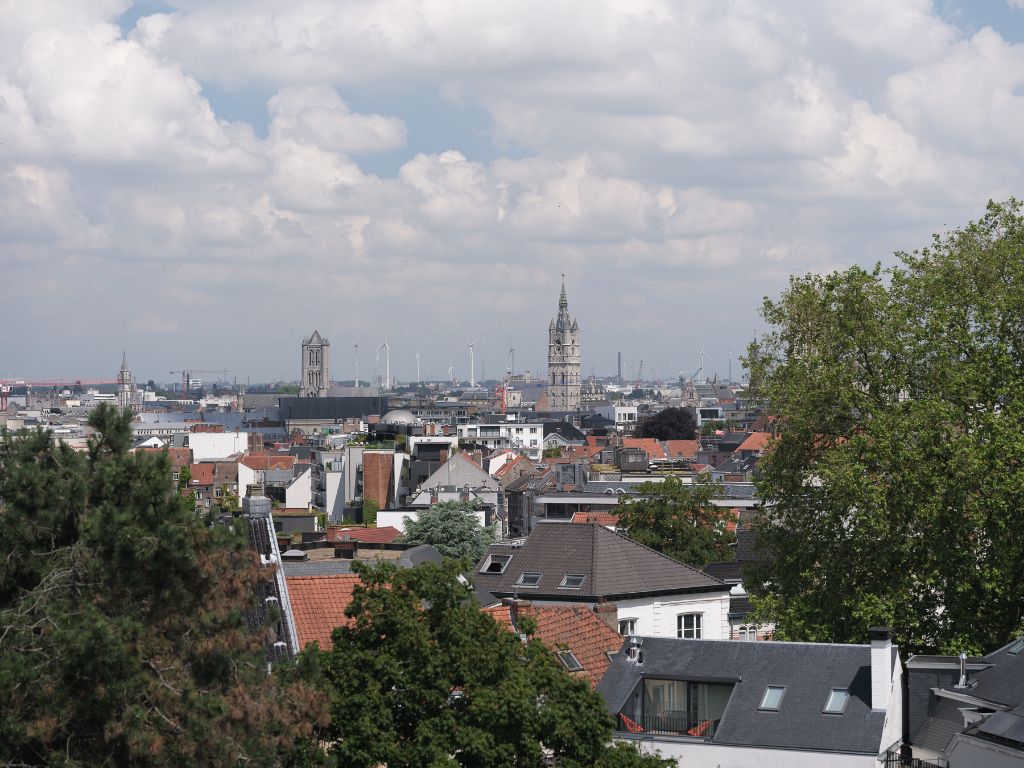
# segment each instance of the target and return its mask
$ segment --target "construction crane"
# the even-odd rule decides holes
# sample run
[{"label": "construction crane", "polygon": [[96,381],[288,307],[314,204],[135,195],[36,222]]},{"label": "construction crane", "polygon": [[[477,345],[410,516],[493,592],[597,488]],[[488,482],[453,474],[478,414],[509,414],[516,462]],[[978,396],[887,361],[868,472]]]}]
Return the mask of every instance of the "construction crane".
[{"label": "construction crane", "polygon": [[218,370],[188,368],[190,369],[169,371],[169,375],[176,375],[180,374],[182,378],[181,391],[182,400],[187,398],[192,378],[192,374],[198,373],[205,374],[220,374],[224,380],[231,371],[227,369],[216,369]]},{"label": "construction crane", "polygon": [[83,387],[118,384],[118,380],[84,380],[80,379],[70,380],[63,379],[41,380],[27,380],[18,378],[16,379],[0,379],[0,412],[7,409],[9,396],[12,389],[18,387],[25,387],[28,393],[32,387],[69,388],[79,388]]},{"label": "construction crane", "polygon": [[639,389],[642,378],[643,368],[645,362],[641,359],[637,373],[634,389]]}]

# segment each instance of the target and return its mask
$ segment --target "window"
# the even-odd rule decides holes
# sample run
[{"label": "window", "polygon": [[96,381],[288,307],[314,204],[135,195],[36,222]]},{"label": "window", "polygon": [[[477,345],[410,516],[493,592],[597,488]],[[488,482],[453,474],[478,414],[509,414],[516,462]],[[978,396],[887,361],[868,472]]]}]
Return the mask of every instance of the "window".
[{"label": "window", "polygon": [[700,639],[702,636],[702,613],[688,613],[677,615],[677,637],[681,638]]},{"label": "window", "polygon": [[781,686],[767,686],[764,692],[759,708],[761,710],[774,711],[778,711],[780,705],[784,694],[785,688]]},{"label": "window", "polygon": [[627,636],[636,634],[636,618],[627,618],[619,620],[618,625],[618,630],[620,635]]},{"label": "window", "polygon": [[511,559],[511,555],[503,555],[493,554],[488,556],[480,570],[481,573],[486,573],[499,574],[503,573]]},{"label": "window", "polygon": [[757,640],[757,627],[754,625],[741,625],[738,629],[738,639],[745,641],[753,641]]},{"label": "window", "polygon": [[849,698],[849,694],[847,689],[832,688],[830,692],[824,710],[825,713],[836,714],[842,714],[844,711]]},{"label": "window", "polygon": [[530,572],[523,572],[520,576],[516,584],[520,586],[537,586],[542,576],[542,573]]},{"label": "window", "polygon": [[557,655],[567,670],[572,672],[581,670],[584,668],[570,649],[557,652]]},{"label": "window", "polygon": [[579,589],[585,580],[585,575],[573,574],[567,574],[563,579],[560,585],[560,588]]}]

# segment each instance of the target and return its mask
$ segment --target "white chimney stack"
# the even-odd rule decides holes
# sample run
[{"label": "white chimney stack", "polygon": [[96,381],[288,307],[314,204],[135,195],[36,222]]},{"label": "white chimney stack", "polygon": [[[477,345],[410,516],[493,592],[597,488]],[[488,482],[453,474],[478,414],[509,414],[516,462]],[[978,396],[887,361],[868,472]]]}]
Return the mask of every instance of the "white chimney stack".
[{"label": "white chimney stack", "polygon": [[883,627],[873,627],[868,630],[871,648],[870,652],[871,674],[871,706],[874,711],[886,711],[892,687],[893,675],[893,664],[891,634],[891,629]]}]

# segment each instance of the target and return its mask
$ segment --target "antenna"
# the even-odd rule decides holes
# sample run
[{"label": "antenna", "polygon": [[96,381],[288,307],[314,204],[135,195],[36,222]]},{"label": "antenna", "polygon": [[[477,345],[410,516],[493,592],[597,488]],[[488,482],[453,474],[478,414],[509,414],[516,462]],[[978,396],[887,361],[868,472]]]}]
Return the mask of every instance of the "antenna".
[{"label": "antenna", "polygon": [[476,387],[475,374],[475,361],[474,352],[475,344],[479,341],[479,337],[471,342],[466,340],[465,344],[469,348],[470,360],[470,387]]}]

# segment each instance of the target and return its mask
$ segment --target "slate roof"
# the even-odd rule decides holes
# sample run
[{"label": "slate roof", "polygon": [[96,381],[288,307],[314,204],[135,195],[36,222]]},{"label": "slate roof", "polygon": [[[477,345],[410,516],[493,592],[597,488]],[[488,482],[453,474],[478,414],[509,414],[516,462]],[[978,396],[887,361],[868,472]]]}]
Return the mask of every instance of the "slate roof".
[{"label": "slate roof", "polygon": [[567,440],[573,442],[584,442],[586,438],[584,433],[571,424],[565,421],[545,421],[543,424],[543,436],[546,437],[553,433],[558,434]]},{"label": "slate roof", "polygon": [[462,451],[454,455],[421,484],[421,488],[428,489],[439,487],[463,487],[467,485],[471,488],[485,487],[492,490],[498,490],[499,483]]},{"label": "slate roof", "polygon": [[705,565],[703,569],[705,573],[723,581],[728,581],[733,580],[742,581],[743,576],[742,571],[742,565],[737,562],[733,561],[731,562],[718,562]]},{"label": "slate roof", "polygon": [[[692,566],[681,563],[635,542],[596,523],[581,524],[539,523],[522,546],[492,545],[475,571],[475,587],[497,596],[517,596],[534,600],[567,600],[575,602],[594,602],[600,597],[615,599],[650,594],[670,594],[688,592],[719,592],[729,589],[725,584]],[[511,559],[502,574],[479,572],[490,554],[511,555]],[[567,574],[585,575],[580,589],[569,589],[559,586]],[[537,586],[527,587],[516,583],[524,572],[541,573]]]},{"label": "slate roof", "polygon": [[910,740],[913,745],[922,747],[941,755],[954,735],[964,730],[963,717],[959,709],[966,706],[963,702],[931,696],[929,703],[927,716],[918,730]]},{"label": "slate roof", "polygon": [[[596,686],[609,667],[611,662],[608,654],[618,651],[624,639],[587,606],[576,604],[568,606],[536,606],[527,604],[518,606],[518,618],[531,618],[536,628],[533,636],[554,651],[565,649],[570,650],[583,667],[572,675],[588,678],[592,688]],[[497,605],[483,609],[500,624],[511,630],[516,631],[510,615],[510,605]]]},{"label": "slate roof", "polygon": [[300,650],[317,641],[321,649],[330,649],[333,645],[331,634],[335,627],[348,625],[352,620],[344,615],[344,611],[351,602],[355,586],[360,582],[356,574],[340,574],[301,576],[288,573],[286,579]]},{"label": "slate roof", "polygon": [[[831,752],[875,754],[880,750],[885,711],[871,711],[870,646],[779,642],[741,642],[726,640],[699,640],[644,637],[642,666],[629,661],[622,651],[613,657],[612,664],[597,688],[611,713],[619,713],[642,677],[727,682],[735,685],[711,743],[740,746],[753,746]],[[843,715],[824,714],[823,710],[831,687],[850,689],[850,698]],[[778,711],[768,712],[757,709],[767,685],[782,686],[786,689]],[[894,646],[891,659],[895,662],[897,650]]]},{"label": "slate roof", "polygon": [[966,690],[947,686],[946,690],[967,694],[973,697],[1008,706],[1018,705],[1024,702],[1024,647],[1016,653],[1011,653],[1020,638],[985,656],[983,660],[991,666],[973,673],[970,679],[977,684]]}]

